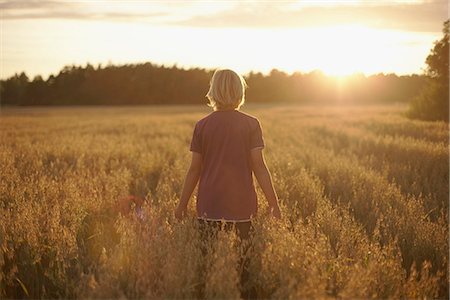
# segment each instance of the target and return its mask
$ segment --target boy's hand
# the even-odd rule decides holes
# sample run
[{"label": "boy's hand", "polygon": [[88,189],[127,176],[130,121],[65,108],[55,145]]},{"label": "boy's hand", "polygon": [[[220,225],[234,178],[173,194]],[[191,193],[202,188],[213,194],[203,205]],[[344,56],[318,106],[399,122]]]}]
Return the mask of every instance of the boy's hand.
[{"label": "boy's hand", "polygon": [[186,214],[187,209],[186,208],[179,205],[178,205],[175,211],[175,215],[176,219],[180,220],[183,219],[183,218]]},{"label": "boy's hand", "polygon": [[281,219],[281,213],[280,209],[278,205],[271,207],[269,207],[269,211],[271,216],[277,219]]}]

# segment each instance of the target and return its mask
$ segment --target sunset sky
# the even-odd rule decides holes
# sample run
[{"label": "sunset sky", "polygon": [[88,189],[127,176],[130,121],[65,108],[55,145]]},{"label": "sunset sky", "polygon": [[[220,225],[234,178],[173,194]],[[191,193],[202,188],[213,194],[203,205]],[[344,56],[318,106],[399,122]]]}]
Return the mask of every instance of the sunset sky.
[{"label": "sunset sky", "polygon": [[424,61],[435,41],[441,37],[442,24],[448,16],[447,0],[411,1],[385,1],[381,0],[351,1],[135,1],[17,1],[0,1],[1,27],[1,61],[0,78],[6,78],[17,72],[25,71],[28,76],[56,74],[64,65],[109,64],[152,62],[169,66],[213,68],[228,67],[244,74],[252,70],[266,73],[275,68],[291,73],[295,71],[307,72],[318,69],[332,75],[346,75],[356,72],[362,72],[368,75],[381,72],[402,74],[421,73],[425,65]]}]

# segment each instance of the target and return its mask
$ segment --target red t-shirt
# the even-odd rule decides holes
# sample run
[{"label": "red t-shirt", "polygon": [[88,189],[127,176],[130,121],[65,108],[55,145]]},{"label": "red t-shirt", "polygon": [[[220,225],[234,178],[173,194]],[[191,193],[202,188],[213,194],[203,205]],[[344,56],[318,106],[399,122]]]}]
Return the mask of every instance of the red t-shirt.
[{"label": "red t-shirt", "polygon": [[190,148],[191,151],[200,153],[202,157],[202,166],[197,197],[197,213],[198,217],[212,220],[245,221],[256,215],[257,209],[257,198],[254,186],[250,158],[250,150],[254,148],[265,148],[260,123],[256,118],[236,110],[224,110],[213,112],[196,123]]}]

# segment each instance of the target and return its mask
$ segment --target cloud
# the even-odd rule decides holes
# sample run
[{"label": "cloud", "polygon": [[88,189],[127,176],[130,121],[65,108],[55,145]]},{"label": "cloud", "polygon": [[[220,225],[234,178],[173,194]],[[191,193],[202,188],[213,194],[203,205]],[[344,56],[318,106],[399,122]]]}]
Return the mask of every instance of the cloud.
[{"label": "cloud", "polygon": [[250,1],[208,1],[165,2],[145,1],[62,1],[14,0],[16,1],[0,1],[0,7],[3,19],[77,19],[146,22],[164,25],[186,26],[193,27],[286,28],[341,25],[349,23],[378,28],[425,32],[440,32],[444,21],[448,18],[447,13],[447,0],[404,1],[400,0],[392,1],[383,0],[375,1],[353,1],[333,0],[285,2],[265,1],[258,2]]},{"label": "cloud", "polygon": [[50,1],[28,0],[15,0],[13,1],[0,1],[0,9],[2,12],[2,18],[6,20],[15,19],[94,19],[120,21],[128,21],[167,16],[167,13],[160,11],[139,10],[129,11],[125,11],[116,6],[114,2],[110,3],[100,1],[96,1],[97,7],[92,7],[92,2],[72,1]]},{"label": "cloud", "polygon": [[242,3],[229,10],[212,15],[195,16],[190,19],[176,22],[177,25],[207,27],[246,27],[261,28],[326,26],[340,24],[354,23],[378,28],[395,29],[410,31],[427,31],[432,32],[441,31],[443,21],[447,20],[447,0],[420,2],[393,2],[389,3],[385,1],[375,2],[351,2],[351,4],[335,1],[324,2],[320,1],[321,5],[311,5],[289,10],[287,5],[275,5],[270,3],[263,5],[259,3]]},{"label": "cloud", "polygon": [[66,3],[58,1],[44,1],[28,0],[30,1],[22,0],[16,0],[14,1],[0,1],[0,9],[3,10],[24,9],[32,9],[51,8],[60,7],[61,5],[65,6],[70,3]]}]

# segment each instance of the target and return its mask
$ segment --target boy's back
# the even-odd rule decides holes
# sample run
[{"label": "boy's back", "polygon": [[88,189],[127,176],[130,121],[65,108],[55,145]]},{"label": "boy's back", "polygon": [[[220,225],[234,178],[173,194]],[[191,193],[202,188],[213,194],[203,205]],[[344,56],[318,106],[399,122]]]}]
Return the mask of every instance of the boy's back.
[{"label": "boy's back", "polygon": [[216,110],[196,123],[190,150],[202,154],[202,165],[197,200],[197,209],[198,217],[215,220],[246,221],[256,214],[257,208],[257,201],[254,187],[250,157],[250,150],[256,148],[263,148],[264,144],[260,124],[256,118],[236,110]]}]

